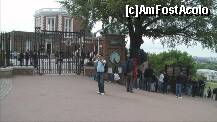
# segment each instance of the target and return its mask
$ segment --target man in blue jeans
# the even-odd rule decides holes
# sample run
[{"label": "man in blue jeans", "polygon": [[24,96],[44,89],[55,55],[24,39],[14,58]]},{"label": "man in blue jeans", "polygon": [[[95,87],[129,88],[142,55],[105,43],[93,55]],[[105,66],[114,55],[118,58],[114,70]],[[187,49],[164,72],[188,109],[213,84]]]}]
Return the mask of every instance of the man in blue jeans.
[{"label": "man in blue jeans", "polygon": [[97,93],[101,95],[104,95],[105,94],[104,89],[104,78],[103,77],[105,69],[104,69],[106,61],[104,60],[102,56],[98,55],[97,59],[95,60],[96,64],[96,68],[97,72],[96,76],[97,78],[99,91]]},{"label": "man in blue jeans", "polygon": [[182,98],[182,83],[184,82],[185,78],[185,77],[183,73],[184,72],[180,72],[180,73],[177,78],[176,83],[176,97],[178,98]]}]

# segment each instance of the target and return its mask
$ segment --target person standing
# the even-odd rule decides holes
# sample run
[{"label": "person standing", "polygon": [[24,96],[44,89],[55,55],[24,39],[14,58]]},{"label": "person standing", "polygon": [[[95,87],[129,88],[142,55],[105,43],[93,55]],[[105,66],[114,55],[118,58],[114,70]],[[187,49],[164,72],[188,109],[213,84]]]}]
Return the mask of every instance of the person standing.
[{"label": "person standing", "polygon": [[213,94],[215,94],[215,101],[217,101],[217,88],[214,88],[213,90]]},{"label": "person standing", "polygon": [[127,62],[126,66],[127,65],[126,73],[127,77],[126,75],[127,79],[126,77],[127,80],[126,85],[127,92],[129,92],[133,93],[133,59],[132,58],[128,58]]},{"label": "person standing", "polygon": [[127,61],[125,61],[122,65],[122,83],[126,83],[127,77]]},{"label": "person standing", "polygon": [[192,79],[190,75],[187,81],[187,94],[188,96],[192,96]]},{"label": "person standing", "polygon": [[30,57],[30,65],[33,66],[34,65],[33,62],[33,57],[34,53],[31,49],[30,51],[30,55],[29,53]]},{"label": "person standing", "polygon": [[151,67],[150,63],[149,65],[148,63],[148,68],[145,70],[144,75],[144,76],[146,80],[146,90],[150,92],[151,88],[151,84],[153,76],[153,72],[154,73],[152,68]]},{"label": "person standing", "polygon": [[137,58],[134,58],[133,61],[133,79],[134,87],[137,88],[138,88],[138,81],[137,83],[138,75],[138,71],[137,62]]},{"label": "person standing", "polygon": [[140,74],[141,72],[140,77],[140,88],[141,90],[145,90],[144,77],[145,68],[145,64],[143,62],[141,69]]},{"label": "person standing", "polygon": [[113,80],[116,81],[115,78],[115,76],[120,76],[118,75],[119,71],[118,68],[118,64],[116,60],[114,58],[112,66],[112,70]]},{"label": "person standing", "polygon": [[163,93],[169,93],[169,87],[168,89],[169,83],[169,77],[167,73],[165,71],[164,73],[164,77],[163,81],[164,79],[163,88]]},{"label": "person standing", "polygon": [[184,72],[180,72],[180,73],[177,78],[176,83],[176,97],[178,98],[182,98],[182,85],[185,80],[185,77],[183,73]]},{"label": "person standing", "polygon": [[38,64],[38,58],[37,51],[34,51],[33,54],[33,58],[34,68],[37,68]]},{"label": "person standing", "polygon": [[163,94],[164,86],[164,74],[162,72],[159,77],[159,88],[160,92],[162,92]]},{"label": "person standing", "polygon": [[28,63],[30,55],[29,51],[28,49],[25,53],[26,66],[28,66]]},{"label": "person standing", "polygon": [[212,94],[212,89],[211,91],[210,85],[207,91],[207,98],[211,98]]},{"label": "person standing", "polygon": [[19,55],[18,61],[19,59],[20,63],[20,66],[23,66],[24,56],[23,50]]},{"label": "person standing", "polygon": [[99,91],[97,92],[98,94],[103,95],[105,94],[104,89],[104,77],[103,77],[105,69],[104,69],[106,62],[103,58],[103,57],[99,55],[95,62],[96,62],[97,66],[96,65],[97,74],[97,78]]},{"label": "person standing", "polygon": [[55,57],[55,64],[59,64],[58,63],[59,52],[57,50],[54,55]]}]

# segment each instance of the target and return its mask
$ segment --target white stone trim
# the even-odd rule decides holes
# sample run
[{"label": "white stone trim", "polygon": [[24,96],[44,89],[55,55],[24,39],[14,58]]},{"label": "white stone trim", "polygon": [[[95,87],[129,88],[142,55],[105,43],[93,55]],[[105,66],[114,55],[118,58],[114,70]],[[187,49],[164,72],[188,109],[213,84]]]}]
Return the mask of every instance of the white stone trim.
[{"label": "white stone trim", "polygon": [[40,26],[41,30],[44,30],[44,16],[41,16],[41,20],[40,23],[41,21]]},{"label": "white stone trim", "polygon": [[59,14],[58,17],[58,31],[62,31],[62,24],[63,26],[62,21],[62,15]]}]

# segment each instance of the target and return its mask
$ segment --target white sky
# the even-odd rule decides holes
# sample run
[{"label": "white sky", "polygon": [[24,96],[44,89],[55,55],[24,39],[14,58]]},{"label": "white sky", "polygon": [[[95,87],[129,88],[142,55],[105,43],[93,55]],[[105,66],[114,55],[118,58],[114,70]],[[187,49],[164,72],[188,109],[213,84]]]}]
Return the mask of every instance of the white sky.
[{"label": "white sky", "polygon": [[[33,32],[34,30],[34,16],[33,16],[36,10],[43,8],[59,8],[60,4],[56,1],[58,0],[0,0],[0,31],[14,31],[12,30],[21,31],[26,31]],[[193,56],[206,57],[217,57],[217,53],[214,53],[207,49],[203,49],[200,45],[193,47],[191,47],[187,48],[187,47],[183,45],[181,46],[177,46],[176,49],[187,52]],[[141,46],[146,52],[157,53],[168,50],[168,48],[164,48],[157,39],[154,43],[150,40],[148,39],[144,39],[144,44]],[[92,30],[95,31],[95,32],[101,28],[98,24],[95,29]]]}]

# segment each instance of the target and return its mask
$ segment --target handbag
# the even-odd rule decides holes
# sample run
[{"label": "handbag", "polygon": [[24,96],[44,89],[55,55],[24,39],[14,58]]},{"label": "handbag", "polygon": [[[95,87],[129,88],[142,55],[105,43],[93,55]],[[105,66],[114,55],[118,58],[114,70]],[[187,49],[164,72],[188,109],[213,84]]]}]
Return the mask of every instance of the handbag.
[{"label": "handbag", "polygon": [[114,79],[115,81],[120,80],[120,78],[119,74],[115,73],[114,75]]}]

